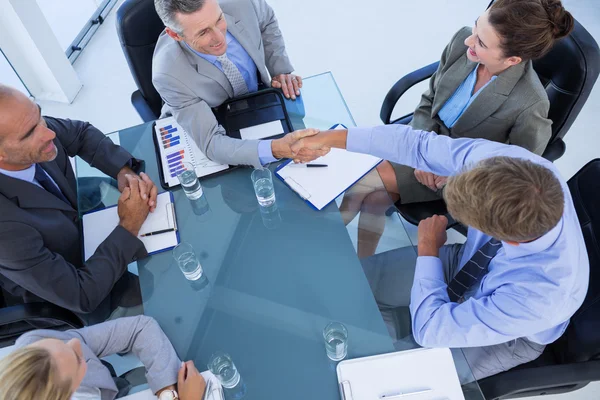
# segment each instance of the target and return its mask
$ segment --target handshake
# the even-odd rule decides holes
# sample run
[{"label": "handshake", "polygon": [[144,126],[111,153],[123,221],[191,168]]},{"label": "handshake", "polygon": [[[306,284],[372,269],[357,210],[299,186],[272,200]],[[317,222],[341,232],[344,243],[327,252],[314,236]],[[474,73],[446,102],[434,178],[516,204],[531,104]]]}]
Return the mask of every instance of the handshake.
[{"label": "handshake", "polygon": [[324,144],[322,138],[318,129],[309,128],[307,129],[295,131],[286,135],[282,138],[278,139],[272,141],[272,153],[274,157],[278,159],[285,158],[292,158],[297,163],[306,163],[325,155],[330,151],[330,147]]}]

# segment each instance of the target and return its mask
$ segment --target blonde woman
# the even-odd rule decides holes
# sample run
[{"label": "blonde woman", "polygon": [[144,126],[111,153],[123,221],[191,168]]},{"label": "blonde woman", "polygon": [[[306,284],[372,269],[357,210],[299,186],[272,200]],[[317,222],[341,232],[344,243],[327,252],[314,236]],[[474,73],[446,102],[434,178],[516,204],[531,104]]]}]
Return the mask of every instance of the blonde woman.
[{"label": "blonde woman", "polygon": [[150,387],[160,400],[194,400],[202,398],[206,383],[191,361],[184,363],[180,361],[171,344],[155,320],[145,316],[127,317],[76,330],[65,331],[41,330],[32,331],[20,337],[16,344],[17,349],[0,361],[0,400],[29,400],[33,399],[56,400],[114,400],[118,393],[118,389],[108,369],[101,363],[100,358],[116,353],[133,352],[140,360],[146,368],[146,377]]}]

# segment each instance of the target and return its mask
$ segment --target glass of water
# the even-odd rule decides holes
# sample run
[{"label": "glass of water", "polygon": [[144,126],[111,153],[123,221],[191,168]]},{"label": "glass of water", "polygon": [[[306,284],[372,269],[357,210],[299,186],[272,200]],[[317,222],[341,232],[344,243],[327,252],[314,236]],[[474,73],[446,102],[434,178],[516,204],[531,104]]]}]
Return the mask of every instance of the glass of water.
[{"label": "glass of water", "polygon": [[193,247],[188,243],[182,242],[173,249],[173,256],[177,262],[178,265],[186,278],[191,281],[195,281],[201,278],[203,274],[203,270],[199,261],[195,254]]},{"label": "glass of water", "polygon": [[221,352],[216,352],[211,357],[208,364],[209,369],[220,381],[223,387],[228,388],[234,388],[240,381],[240,375],[236,367],[231,358],[228,354]]},{"label": "glass of water", "polygon": [[323,333],[327,355],[332,361],[340,361],[345,358],[347,354],[348,334],[347,328],[342,323],[336,322],[331,322],[324,328]]},{"label": "glass of water", "polygon": [[251,177],[258,202],[260,206],[265,207],[270,206],[275,203],[275,194],[271,171],[267,167],[262,169],[256,169],[252,172]]},{"label": "glass of water", "polygon": [[186,162],[182,163],[184,168],[178,173],[177,177],[180,182],[183,189],[188,199],[192,200],[196,200],[200,198],[203,194],[202,186],[201,185],[196,174],[194,165],[190,163]]}]

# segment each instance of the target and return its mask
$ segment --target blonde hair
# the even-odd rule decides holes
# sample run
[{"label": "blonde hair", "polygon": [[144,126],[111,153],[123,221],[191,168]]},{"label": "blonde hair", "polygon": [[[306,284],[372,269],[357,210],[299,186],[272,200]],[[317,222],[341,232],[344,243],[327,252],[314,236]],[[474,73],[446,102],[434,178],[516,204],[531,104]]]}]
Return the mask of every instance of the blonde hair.
[{"label": "blonde hair", "polygon": [[39,347],[23,347],[13,352],[0,361],[0,400],[29,400],[33,399],[56,400],[70,400],[72,379],[63,379],[59,376],[59,372],[49,351]]},{"label": "blonde hair", "polygon": [[557,225],[564,212],[564,194],[560,182],[551,170],[527,160],[507,157],[494,157],[483,160],[471,169],[449,178],[443,195],[449,211],[454,218],[499,240],[521,242],[531,241],[544,235]]}]

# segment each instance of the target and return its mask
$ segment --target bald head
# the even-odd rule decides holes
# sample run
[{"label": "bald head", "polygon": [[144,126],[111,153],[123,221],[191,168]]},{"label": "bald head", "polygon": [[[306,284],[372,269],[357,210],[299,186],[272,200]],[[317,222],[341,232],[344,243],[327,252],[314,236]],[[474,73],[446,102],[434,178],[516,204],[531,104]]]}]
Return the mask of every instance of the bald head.
[{"label": "bald head", "polygon": [[53,142],[56,136],[54,132],[48,128],[44,120],[41,116],[41,109],[24,94],[13,88],[0,84],[0,168],[7,170],[23,170],[36,163],[53,161],[57,154],[57,149]]}]

